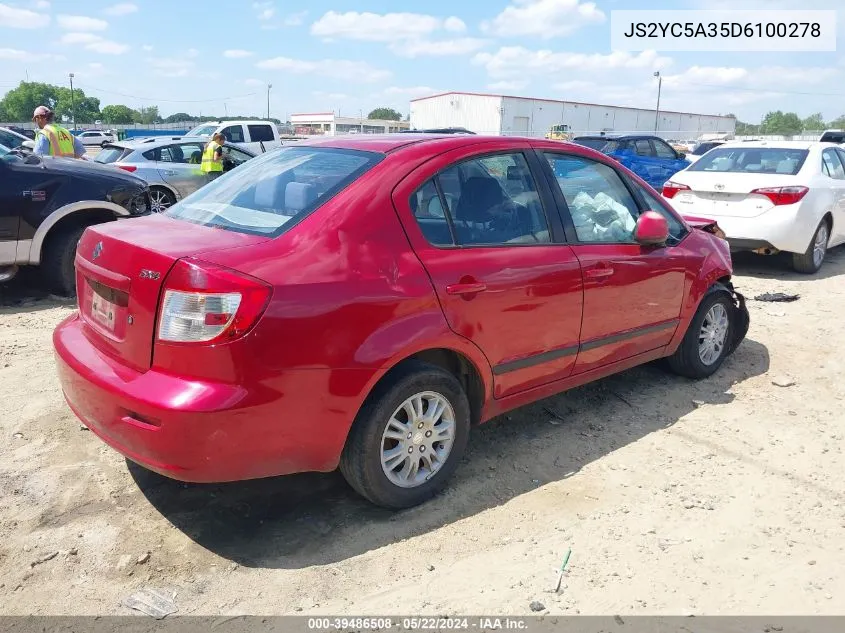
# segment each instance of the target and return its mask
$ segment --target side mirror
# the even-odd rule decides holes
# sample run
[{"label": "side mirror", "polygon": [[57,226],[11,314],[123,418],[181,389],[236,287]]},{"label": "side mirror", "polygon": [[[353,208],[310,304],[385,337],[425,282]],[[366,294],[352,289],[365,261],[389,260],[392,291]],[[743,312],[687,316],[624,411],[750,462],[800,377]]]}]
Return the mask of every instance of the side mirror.
[{"label": "side mirror", "polygon": [[686,159],[686,153],[682,152],[680,152],[678,153],[678,157],[681,161],[682,160]]},{"label": "side mirror", "polygon": [[641,214],[637,221],[634,233],[635,241],[641,245],[646,246],[661,246],[665,244],[669,236],[669,228],[667,220],[660,214],[654,211],[649,210]]}]

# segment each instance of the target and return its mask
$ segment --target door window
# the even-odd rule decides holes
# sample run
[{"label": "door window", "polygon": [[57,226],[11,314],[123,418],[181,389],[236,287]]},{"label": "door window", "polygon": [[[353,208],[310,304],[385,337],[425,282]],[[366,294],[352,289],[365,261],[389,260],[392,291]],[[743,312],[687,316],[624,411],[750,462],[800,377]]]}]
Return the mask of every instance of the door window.
[{"label": "door window", "polygon": [[274,140],[273,128],[269,125],[248,125],[247,128],[252,142],[269,142]]},{"label": "door window", "polygon": [[521,152],[488,156],[463,162],[449,167],[420,187],[411,197],[410,206],[426,239],[434,245],[442,246],[451,245],[464,246],[549,243],[551,239],[546,218],[534,180],[525,157]]},{"label": "door window", "polygon": [[222,130],[222,132],[225,137],[227,142],[238,143],[244,143],[243,129],[241,125],[233,125],[227,127]]},{"label": "door window", "polygon": [[653,142],[655,153],[658,158],[675,160],[678,159],[677,153],[666,143],[658,139],[654,139]]},{"label": "door window", "polygon": [[223,155],[224,169],[228,170],[238,166],[244,163],[252,158],[252,156],[241,150],[230,146],[224,145],[222,151]]},{"label": "door window", "polygon": [[640,139],[635,141],[634,146],[635,151],[637,155],[642,156],[646,156],[650,157],[655,155],[652,149],[651,144],[648,139]]},{"label": "door window", "polygon": [[604,164],[576,156],[546,153],[545,156],[551,167],[569,209],[579,241],[587,243],[635,243],[634,232],[639,211],[636,203],[630,192],[615,170]]},{"label": "door window", "polygon": [[669,244],[677,244],[686,235],[687,230],[683,224],[677,219],[675,215],[666,210],[665,204],[651,193],[648,189],[643,187],[636,183],[632,183],[643,198],[647,208],[660,214],[666,219],[669,226]]},{"label": "door window", "polygon": [[834,149],[825,149],[822,154],[823,164],[823,169],[825,174],[834,179],[841,180],[845,180],[845,169],[843,169],[843,165]]}]

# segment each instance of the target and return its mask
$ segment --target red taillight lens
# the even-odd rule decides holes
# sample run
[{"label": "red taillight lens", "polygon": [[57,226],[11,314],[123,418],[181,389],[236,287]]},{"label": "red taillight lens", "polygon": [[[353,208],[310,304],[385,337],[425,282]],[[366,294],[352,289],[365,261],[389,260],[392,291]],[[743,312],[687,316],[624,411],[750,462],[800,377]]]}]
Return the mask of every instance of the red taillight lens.
[{"label": "red taillight lens", "polygon": [[256,323],[266,308],[272,294],[272,288],[261,281],[221,266],[188,258],[177,262],[165,280],[163,297],[159,314],[158,341],[175,343],[217,343],[230,341],[246,334]]},{"label": "red taillight lens", "polygon": [[749,193],[754,194],[762,195],[770,199],[774,205],[778,206],[794,204],[801,200],[809,191],[808,187],[800,186],[789,186],[787,187],[781,187],[761,188],[753,190]]},{"label": "red taillight lens", "polygon": [[118,168],[129,172],[134,172],[137,170],[137,166],[131,165],[117,165]]},{"label": "red taillight lens", "polygon": [[678,192],[686,190],[691,190],[689,186],[671,181],[667,181],[663,186],[662,193],[663,196],[669,199],[673,198]]}]

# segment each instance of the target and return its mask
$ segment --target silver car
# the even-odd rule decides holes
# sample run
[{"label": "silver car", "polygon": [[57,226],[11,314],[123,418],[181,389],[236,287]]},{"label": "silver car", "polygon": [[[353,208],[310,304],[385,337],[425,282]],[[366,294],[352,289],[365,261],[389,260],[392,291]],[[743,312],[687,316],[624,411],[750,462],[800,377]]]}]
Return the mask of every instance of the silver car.
[{"label": "silver car", "polygon": [[[153,212],[161,212],[201,187],[208,181],[200,169],[202,154],[207,141],[201,138],[179,137],[153,137],[141,140],[109,143],[97,154],[94,161],[103,164],[108,164],[130,172],[146,181],[149,185]],[[239,147],[223,145],[223,164],[225,172],[237,167],[255,156],[252,152]]]}]

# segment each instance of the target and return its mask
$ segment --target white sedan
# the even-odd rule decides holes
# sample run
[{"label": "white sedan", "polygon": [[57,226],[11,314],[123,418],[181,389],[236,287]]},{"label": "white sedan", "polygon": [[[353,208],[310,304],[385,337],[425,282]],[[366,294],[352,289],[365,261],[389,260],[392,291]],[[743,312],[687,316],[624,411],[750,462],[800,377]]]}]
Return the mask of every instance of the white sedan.
[{"label": "white sedan", "polygon": [[102,146],[106,144],[115,142],[115,136],[99,130],[89,130],[79,134],[79,138],[85,146],[93,145]]},{"label": "white sedan", "polygon": [[673,176],[663,187],[663,195],[681,214],[714,219],[725,233],[733,250],[771,254],[781,251],[792,253],[794,270],[809,274],[817,272],[823,263],[827,249],[845,243],[845,149],[832,143],[785,141],[728,142],[709,151],[693,164]]}]

